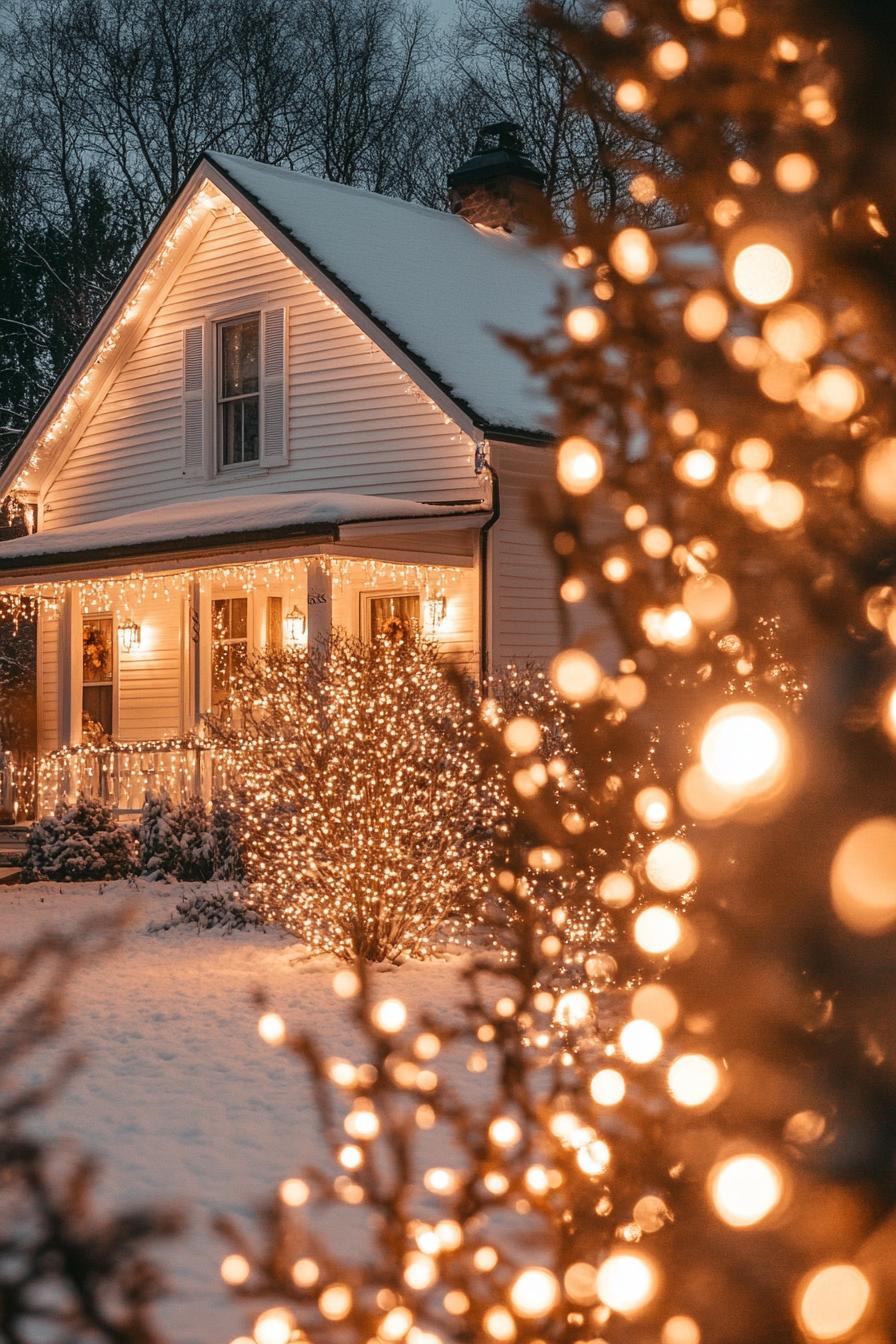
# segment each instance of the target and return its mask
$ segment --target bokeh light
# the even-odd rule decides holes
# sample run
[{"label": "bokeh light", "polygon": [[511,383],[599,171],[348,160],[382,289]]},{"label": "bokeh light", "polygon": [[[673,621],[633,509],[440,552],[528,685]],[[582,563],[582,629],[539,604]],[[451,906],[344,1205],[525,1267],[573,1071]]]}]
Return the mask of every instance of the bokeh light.
[{"label": "bokeh light", "polygon": [[691,296],[686,304],[683,315],[683,323],[686,331],[693,339],[702,342],[708,342],[717,339],[725,328],[729,315],[728,304],[721,294],[713,290],[701,290]]},{"label": "bokeh light", "polygon": [[633,1314],[643,1309],[655,1296],[659,1283],[657,1269],[652,1259],[640,1252],[634,1251],[618,1251],[608,1256],[598,1268],[595,1283],[598,1298],[610,1309],[624,1315]]},{"label": "bokeh light", "polygon": [[695,851],[689,843],[679,838],[670,838],[657,843],[648,851],[645,861],[645,872],[650,882],[656,889],[666,893],[677,893],[685,890],[696,881],[698,870],[698,863]]},{"label": "bokeh light", "polygon": [[792,260],[782,248],[770,242],[756,241],[747,243],[735,250],[731,267],[731,278],[734,289],[748,303],[757,307],[770,306],[788,297],[795,285],[795,272]]},{"label": "bokeh light", "polygon": [[664,1043],[662,1034],[656,1024],[645,1019],[635,1018],[627,1022],[620,1031],[619,1038],[620,1047],[626,1059],[635,1064],[646,1065],[657,1059],[663,1050]]},{"label": "bokeh light", "polygon": [[589,343],[597,339],[607,329],[607,319],[602,310],[593,306],[583,306],[572,309],[567,315],[565,321],[566,331],[570,337],[580,343]]},{"label": "bokeh light", "polygon": [[673,1099],[681,1106],[690,1108],[704,1105],[715,1096],[719,1088],[721,1075],[718,1067],[714,1061],[707,1056],[696,1053],[688,1053],[680,1056],[671,1064],[668,1073],[668,1087]]},{"label": "bokeh light", "polygon": [[566,438],[559,446],[557,458],[557,478],[562,487],[570,494],[579,495],[588,493],[598,485],[603,475],[603,462],[599,451],[591,441],[579,434]]},{"label": "bokeh light", "polygon": [[885,438],[874,445],[867,451],[862,459],[860,477],[860,491],[863,504],[872,517],[887,525],[896,524],[896,438]]},{"label": "bokeh light", "polygon": [[650,906],[639,912],[634,922],[634,938],[640,948],[650,955],[665,955],[674,949],[681,940],[682,932],[681,921],[675,912],[662,906]]},{"label": "bokeh light", "polygon": [[810,156],[801,152],[791,152],[780,157],[775,166],[775,181],[782,190],[789,193],[801,193],[811,188],[818,179],[818,166]]},{"label": "bokeh light", "polygon": [[619,274],[632,283],[640,283],[648,279],[656,268],[657,258],[651,239],[645,230],[633,226],[622,230],[615,237],[610,245],[609,252],[610,261]]},{"label": "bokeh light", "polygon": [[709,778],[722,789],[739,798],[754,798],[776,789],[784,777],[791,759],[787,732],[778,716],[756,701],[739,701],[722,708],[712,715],[703,733],[700,745],[700,760]]},{"label": "bokeh light", "polygon": [[617,1069],[605,1068],[597,1071],[591,1080],[590,1089],[592,1098],[599,1106],[616,1106],[623,1100],[626,1088],[624,1076]]},{"label": "bokeh light", "polygon": [[596,699],[600,691],[603,678],[603,671],[595,658],[585,650],[573,648],[562,651],[551,663],[551,679],[555,688],[562,698],[572,703],[587,703]]},{"label": "bokeh light", "polygon": [[510,1303],[516,1314],[526,1319],[535,1319],[546,1316],[555,1309],[560,1299],[560,1286],[554,1274],[547,1268],[532,1266],[520,1271],[515,1277],[510,1288]]},{"label": "bokeh light", "polygon": [[744,1153],[726,1159],[717,1164],[710,1173],[708,1184],[711,1201],[718,1216],[731,1227],[740,1228],[753,1226],[768,1217],[780,1204],[784,1191],[784,1181],[779,1167],[765,1156],[755,1153]]},{"label": "bokeh light", "polygon": [[857,933],[872,936],[885,932],[896,922],[896,818],[879,816],[860,823],[852,828],[838,846],[832,865],[830,878],[832,902],[835,912],[844,924]]},{"label": "bokeh light", "polygon": [[872,1295],[870,1282],[857,1266],[849,1263],[837,1263],[817,1269],[804,1280],[797,1294],[797,1315],[800,1326],[810,1338],[825,1341],[841,1339],[855,1331],[867,1313]]}]

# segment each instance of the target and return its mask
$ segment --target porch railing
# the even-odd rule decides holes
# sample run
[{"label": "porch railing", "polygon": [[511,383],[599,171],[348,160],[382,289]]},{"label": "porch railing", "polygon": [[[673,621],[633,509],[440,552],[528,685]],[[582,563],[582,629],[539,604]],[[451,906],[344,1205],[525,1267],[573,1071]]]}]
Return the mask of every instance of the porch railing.
[{"label": "porch railing", "polygon": [[230,757],[215,744],[195,738],[162,742],[134,743],[64,748],[39,758],[37,770],[37,815],[42,816],[52,812],[59,802],[72,802],[80,794],[101,799],[119,813],[134,813],[142,808],[146,792],[167,791],[175,804],[193,795],[209,799],[214,791],[228,787],[231,780]]},{"label": "porch railing", "polygon": [[33,755],[0,748],[0,821],[16,823],[25,820],[30,820],[34,815],[36,779],[36,762]]}]

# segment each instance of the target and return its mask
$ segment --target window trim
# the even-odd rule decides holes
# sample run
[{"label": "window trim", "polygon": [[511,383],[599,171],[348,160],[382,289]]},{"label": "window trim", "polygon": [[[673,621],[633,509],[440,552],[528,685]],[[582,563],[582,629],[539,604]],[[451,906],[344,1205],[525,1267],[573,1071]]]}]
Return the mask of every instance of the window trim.
[{"label": "window trim", "polygon": [[380,589],[362,589],[359,593],[360,610],[359,617],[361,636],[364,643],[370,643],[372,638],[371,619],[371,610],[373,600],[398,597],[405,598],[416,598],[418,606],[418,630],[422,629],[423,611],[422,591],[418,588],[382,588]]},{"label": "window trim", "polygon": [[[263,308],[257,307],[249,310],[229,313],[212,319],[214,341],[210,343],[213,349],[213,374],[212,385],[214,404],[214,460],[216,473],[227,473],[262,469],[262,443],[264,407],[263,402]],[[224,398],[223,393],[223,332],[226,327],[246,322],[254,319],[257,328],[258,370],[258,389],[256,393]],[[239,462],[227,463],[223,462],[223,440],[224,406],[233,402],[245,401],[255,397],[258,410],[258,453],[256,457]]]}]

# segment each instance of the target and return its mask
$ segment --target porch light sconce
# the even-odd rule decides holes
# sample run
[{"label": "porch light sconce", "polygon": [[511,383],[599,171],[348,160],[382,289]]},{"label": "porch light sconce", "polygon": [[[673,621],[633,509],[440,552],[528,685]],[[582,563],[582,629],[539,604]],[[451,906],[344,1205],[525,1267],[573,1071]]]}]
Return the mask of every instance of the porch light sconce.
[{"label": "porch light sconce", "polygon": [[118,627],[119,646],[123,652],[129,652],[140,647],[141,637],[140,626],[132,620],[128,620]]},{"label": "porch light sconce", "polygon": [[283,622],[285,639],[288,644],[297,645],[302,641],[306,630],[306,615],[295,606],[284,617]]},{"label": "porch light sconce", "polygon": [[425,605],[426,615],[430,628],[436,629],[444,622],[447,611],[447,599],[443,593],[426,600]]}]

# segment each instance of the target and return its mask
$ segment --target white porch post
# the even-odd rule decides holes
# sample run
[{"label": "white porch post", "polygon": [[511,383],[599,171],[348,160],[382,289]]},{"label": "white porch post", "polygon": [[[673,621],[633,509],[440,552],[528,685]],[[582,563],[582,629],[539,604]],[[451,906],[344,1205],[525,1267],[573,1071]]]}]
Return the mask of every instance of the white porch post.
[{"label": "white porch post", "polygon": [[[189,666],[188,729],[200,739],[204,736],[203,716],[211,707],[211,595],[199,580],[190,585],[188,604],[189,638]],[[209,799],[212,787],[211,770],[204,769],[205,752],[198,746],[194,754],[192,790],[195,795]]]},{"label": "white porch post", "polygon": [[202,704],[202,641],[203,609],[201,586],[197,580],[190,585],[188,600],[187,620],[188,624],[188,648],[187,671],[188,680],[187,709],[185,716],[185,727],[188,732],[198,732],[201,726]]},{"label": "white porch post", "polygon": [[81,616],[80,591],[75,583],[67,588],[60,615],[58,652],[59,660],[59,728],[60,746],[75,746],[80,744],[82,733],[82,677]]},{"label": "white porch post", "polygon": [[311,560],[307,573],[307,623],[308,647],[311,651],[318,642],[327,642],[332,632],[332,581],[330,572],[318,560]]}]

